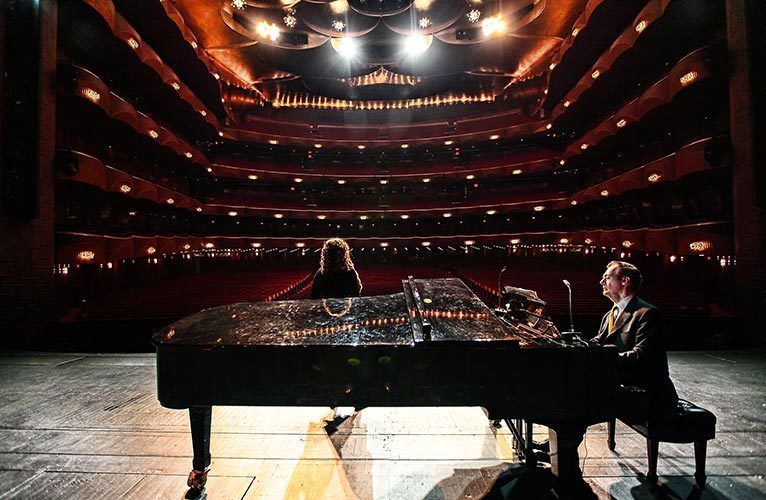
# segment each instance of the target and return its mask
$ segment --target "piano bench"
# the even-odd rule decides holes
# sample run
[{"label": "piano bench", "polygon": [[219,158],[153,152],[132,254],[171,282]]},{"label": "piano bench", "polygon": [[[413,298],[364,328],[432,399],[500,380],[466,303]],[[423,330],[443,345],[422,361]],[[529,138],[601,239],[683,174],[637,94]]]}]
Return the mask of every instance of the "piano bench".
[{"label": "piano bench", "polygon": [[[713,413],[686,400],[678,399],[676,412],[670,417],[661,421],[641,424],[624,423],[641,435],[646,438],[647,445],[648,465],[647,479],[652,482],[657,482],[657,466],[659,446],[659,442],[684,443],[694,443],[695,464],[696,468],[694,475],[697,487],[702,491],[705,487],[706,478],[705,467],[707,441],[715,437],[716,418]],[[615,420],[610,420],[608,424],[608,445],[610,450],[615,451]]]}]

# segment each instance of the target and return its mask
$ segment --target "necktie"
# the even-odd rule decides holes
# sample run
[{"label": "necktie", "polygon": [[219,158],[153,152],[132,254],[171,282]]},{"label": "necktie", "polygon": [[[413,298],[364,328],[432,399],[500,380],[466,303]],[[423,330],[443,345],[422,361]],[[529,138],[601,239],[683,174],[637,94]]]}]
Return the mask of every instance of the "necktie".
[{"label": "necktie", "polygon": [[618,307],[614,306],[611,311],[609,316],[608,325],[608,332],[612,331],[616,320],[616,316],[618,311]]}]

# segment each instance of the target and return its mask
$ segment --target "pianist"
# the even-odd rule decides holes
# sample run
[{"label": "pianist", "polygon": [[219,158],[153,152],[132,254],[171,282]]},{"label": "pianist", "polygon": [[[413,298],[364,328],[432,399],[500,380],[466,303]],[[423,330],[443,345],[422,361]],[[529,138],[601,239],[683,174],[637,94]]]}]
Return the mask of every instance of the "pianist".
[{"label": "pianist", "polygon": [[667,358],[665,350],[664,327],[660,312],[655,306],[636,296],[642,284],[642,274],[636,266],[626,262],[613,261],[608,264],[600,282],[604,296],[610,299],[613,304],[612,308],[604,316],[594,341],[603,345],[615,345],[619,352],[619,363],[620,383],[625,386],[637,387],[647,392],[649,408],[636,407],[636,399],[625,393],[618,402],[620,417],[628,421],[642,421],[660,419],[675,409],[678,397],[669,375]]},{"label": "pianist", "polygon": [[320,266],[313,279],[311,294],[312,299],[352,297],[360,295],[362,285],[351,258],[349,245],[341,238],[331,238],[324,243],[321,251]]},{"label": "pianist", "polygon": [[[608,264],[600,282],[603,295],[612,301],[612,308],[603,317],[598,332],[591,342],[603,345],[615,345],[619,353],[618,374],[622,390],[618,391],[615,409],[619,419],[632,423],[643,423],[662,419],[676,408],[677,394],[669,375],[663,335],[664,326],[659,310],[653,305],[636,296],[642,284],[642,274],[636,266],[627,262],[613,261]],[[559,433],[557,452],[559,463],[570,465],[559,471],[559,480],[563,488],[576,492],[585,487],[578,464],[579,460],[577,449],[585,434],[588,423],[571,421],[560,426],[555,430]],[[590,494],[575,493],[573,498],[591,498]]]}]

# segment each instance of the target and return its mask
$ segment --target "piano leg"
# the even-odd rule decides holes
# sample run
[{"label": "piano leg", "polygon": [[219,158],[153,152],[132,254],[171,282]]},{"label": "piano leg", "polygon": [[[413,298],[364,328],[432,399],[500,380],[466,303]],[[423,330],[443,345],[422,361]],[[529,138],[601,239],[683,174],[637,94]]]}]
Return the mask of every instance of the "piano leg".
[{"label": "piano leg", "polygon": [[525,430],[525,453],[526,463],[528,467],[532,468],[536,467],[537,461],[536,457],[534,453],[533,444],[533,422],[529,420],[524,420]]},{"label": "piano leg", "polygon": [[579,463],[578,447],[582,441],[587,429],[587,425],[577,422],[563,422],[549,427],[549,436],[551,471],[555,478],[557,484],[556,488],[559,498],[582,498],[585,485],[583,481]]},{"label": "piano leg", "polygon": [[197,490],[203,489],[206,482],[208,469],[211,461],[210,448],[211,421],[212,407],[208,406],[196,406],[189,408],[190,423],[192,436],[193,458],[193,469],[189,476],[187,484],[191,488]]}]

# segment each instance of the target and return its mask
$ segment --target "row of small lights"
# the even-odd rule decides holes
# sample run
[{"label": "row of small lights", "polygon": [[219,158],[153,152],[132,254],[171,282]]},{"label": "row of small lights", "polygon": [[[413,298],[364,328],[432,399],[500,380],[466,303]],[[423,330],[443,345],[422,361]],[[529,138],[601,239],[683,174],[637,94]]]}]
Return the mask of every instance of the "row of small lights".
[{"label": "row of small lights", "polygon": [[[684,87],[694,82],[698,77],[698,72],[694,71],[690,71],[679,78],[679,83]],[[634,27],[636,32],[641,33],[645,30],[649,23],[648,21],[644,19],[638,22]],[[594,81],[602,75],[601,70],[595,69],[597,70],[592,71],[590,76]],[[615,123],[618,128],[623,128],[627,123],[626,119],[622,118]],[[567,108],[573,103],[569,99],[563,102],[563,108]],[[572,30],[572,36],[575,37],[579,34],[579,27]],[[552,70],[557,66],[557,63],[553,62],[549,65],[549,69]],[[589,146],[586,144],[581,145],[581,149],[585,150]],[[549,89],[545,88],[543,93],[547,95]]]},{"label": "row of small lights", "polygon": [[[455,141],[451,139],[443,140],[443,144],[446,146],[451,146],[455,144]],[[488,135],[488,139],[494,141],[500,139],[501,135],[497,134]],[[267,141],[269,145],[278,145],[280,144],[279,140],[275,139],[268,139]],[[359,144],[355,147],[361,151],[367,149],[367,146],[363,144]],[[401,149],[408,149],[411,145],[408,143],[399,144]],[[312,144],[315,149],[319,149],[323,148],[323,144],[319,143]],[[459,147],[455,149],[459,151]],[[550,125],[547,126],[550,128]]]},{"label": "row of small lights", "polygon": [[[132,37],[127,37],[126,42],[133,50],[137,50],[140,46],[140,42],[136,38]],[[181,90],[181,86],[179,82],[174,81],[169,84],[174,90],[179,91]],[[203,109],[198,111],[203,117],[207,117],[207,111]],[[220,74],[216,72],[212,74],[216,80],[220,80]],[[193,40],[190,45],[195,49],[198,47],[197,43]],[[98,97],[100,98],[100,94]]]},{"label": "row of small lights", "polygon": [[[84,87],[81,91],[81,95],[95,104],[99,104],[101,97],[101,93],[90,87]],[[160,135],[158,131],[154,129],[147,129],[146,134],[150,137],[155,140],[159,139]],[[182,154],[188,159],[192,159],[195,154],[191,151],[186,151]],[[199,112],[205,117],[206,112],[203,110]],[[223,132],[219,131],[218,134],[221,138],[223,136]],[[207,171],[212,173],[212,168],[208,167]]]},{"label": "row of small lights", "polygon": [[[203,251],[226,252],[252,251],[262,249],[262,243],[258,242],[250,242],[251,249],[227,249],[223,250],[215,248],[215,244],[211,242],[206,242],[201,244]],[[548,244],[524,245],[525,248],[550,248],[564,246],[574,246],[579,247],[583,245],[571,243],[570,238],[560,238],[557,244]],[[712,248],[712,242],[708,240],[702,240],[689,243],[689,250],[696,252],[704,252]],[[88,263],[94,261],[96,257],[96,252],[89,250],[83,250],[77,253],[77,260],[83,263]],[[629,240],[623,240],[622,246],[630,250],[636,243]],[[146,250],[147,256],[152,256],[156,254],[157,250],[154,246],[149,246]],[[187,243],[182,247],[184,251],[178,253],[183,254],[193,251],[191,245]],[[514,238],[508,241],[512,245],[516,246],[521,244],[521,238]],[[477,241],[469,239],[462,242],[466,246],[474,246]],[[591,246],[594,248],[592,239],[586,238],[584,241],[585,246]],[[294,247],[301,248],[306,248],[306,242],[297,242]],[[423,241],[419,244],[424,247],[432,246],[430,241]],[[384,241],[379,243],[379,247],[386,248],[391,244]],[[171,256],[177,253],[172,251]],[[605,250],[608,247],[600,247]],[[617,249],[611,248],[612,252]]]}]

